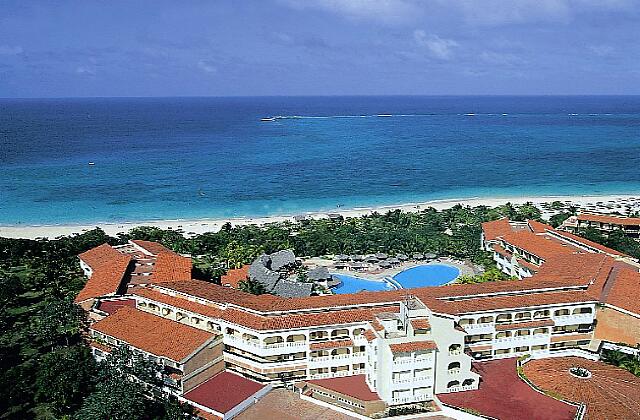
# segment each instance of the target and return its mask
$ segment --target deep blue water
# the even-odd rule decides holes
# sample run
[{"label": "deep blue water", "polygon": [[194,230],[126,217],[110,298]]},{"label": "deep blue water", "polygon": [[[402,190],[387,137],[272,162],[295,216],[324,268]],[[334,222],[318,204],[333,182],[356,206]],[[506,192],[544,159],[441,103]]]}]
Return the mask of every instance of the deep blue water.
[{"label": "deep blue water", "polygon": [[393,278],[404,288],[411,288],[431,286],[438,286],[446,284],[454,280],[460,275],[460,271],[455,267],[442,264],[430,264],[428,265],[421,265],[409,268],[397,274]]},{"label": "deep blue water", "polygon": [[[105,222],[157,219],[252,216],[296,213],[304,211],[422,201],[433,199],[516,195],[640,193],[640,97],[363,97],[102,99],[0,100],[0,223],[11,224]],[[286,119],[261,123],[260,118],[273,115],[343,117]]]},{"label": "deep blue water", "polygon": [[393,290],[393,287],[388,284],[387,282],[381,281],[368,280],[352,276],[341,274],[332,274],[342,282],[337,287],[333,288],[334,293],[339,294],[347,294],[356,293],[364,290],[369,291],[378,291]]}]

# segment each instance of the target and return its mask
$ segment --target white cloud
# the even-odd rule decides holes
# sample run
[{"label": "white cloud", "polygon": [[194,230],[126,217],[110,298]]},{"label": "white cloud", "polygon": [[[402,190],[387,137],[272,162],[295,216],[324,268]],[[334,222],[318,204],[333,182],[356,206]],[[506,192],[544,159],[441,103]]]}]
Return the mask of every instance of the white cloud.
[{"label": "white cloud", "polygon": [[452,5],[458,8],[467,22],[478,25],[489,25],[516,24],[532,22],[558,22],[565,23],[570,21],[581,13],[588,12],[615,11],[625,11],[633,8],[633,0],[494,0],[461,0],[454,2],[446,0],[439,0],[441,5],[448,7]]},{"label": "white cloud", "polygon": [[612,46],[606,45],[592,45],[588,47],[594,54],[601,57],[605,57],[609,56],[613,54],[615,50]]},{"label": "white cloud", "polygon": [[504,53],[492,51],[483,51],[480,55],[481,60],[487,63],[508,66],[513,66],[525,63],[520,57],[514,54],[508,53]]},{"label": "white cloud", "polygon": [[413,34],[415,42],[420,46],[427,48],[431,56],[443,60],[447,60],[452,57],[454,48],[460,46],[457,42],[451,39],[447,39],[441,38],[437,35],[433,34],[428,35],[424,30],[415,30]]},{"label": "white cloud", "polygon": [[420,12],[419,4],[411,0],[281,0],[286,4],[298,10],[311,9],[321,10],[329,12],[351,19],[362,19],[376,21],[383,23],[397,23],[409,21],[415,19]]},{"label": "white cloud", "polygon": [[197,67],[201,70],[206,73],[213,73],[217,72],[217,68],[215,66],[211,61],[207,60],[201,60],[197,63]]},{"label": "white cloud", "polygon": [[96,72],[95,68],[88,66],[78,66],[76,69],[76,73],[79,74],[84,75],[95,76]]},{"label": "white cloud", "polygon": [[20,46],[16,46],[0,45],[0,55],[18,55],[23,53],[24,52],[22,47]]}]

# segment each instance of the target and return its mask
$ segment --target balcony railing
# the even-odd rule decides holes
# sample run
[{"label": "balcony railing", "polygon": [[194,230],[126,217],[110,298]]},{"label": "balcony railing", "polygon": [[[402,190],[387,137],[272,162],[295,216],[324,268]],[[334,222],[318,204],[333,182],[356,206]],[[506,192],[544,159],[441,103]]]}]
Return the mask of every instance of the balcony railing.
[{"label": "balcony railing", "polygon": [[431,396],[427,394],[425,395],[414,395],[405,397],[393,398],[392,397],[391,403],[394,405],[418,402],[430,400]]},{"label": "balcony railing", "polygon": [[[327,373],[313,374],[310,375],[310,379],[321,379],[338,377],[342,377],[349,376],[357,374],[356,373],[346,370],[344,371],[331,372]],[[357,371],[360,372],[362,371]]]},{"label": "balcony railing", "polygon": [[290,348],[307,347],[307,341],[284,342],[276,343],[271,343],[269,344],[258,341],[247,340],[240,338],[229,336],[225,336],[224,341],[235,343],[251,347],[265,349],[286,348]]},{"label": "balcony railing", "polygon": [[461,386],[456,386],[448,388],[447,391],[448,392],[458,392],[471,390],[475,390],[477,386],[473,385],[459,385]]}]

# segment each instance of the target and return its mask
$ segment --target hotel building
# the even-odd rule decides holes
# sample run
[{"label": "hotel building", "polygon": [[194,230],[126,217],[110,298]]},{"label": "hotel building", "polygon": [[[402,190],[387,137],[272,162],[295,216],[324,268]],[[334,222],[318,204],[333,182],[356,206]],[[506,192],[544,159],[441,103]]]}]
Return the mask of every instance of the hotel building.
[{"label": "hotel building", "polygon": [[492,255],[499,268],[517,280],[341,295],[294,298],[252,294],[190,278],[191,261],[153,242],[133,241],[122,247],[100,246],[80,255],[81,264],[90,279],[75,301],[90,312],[92,344],[95,357],[103,357],[115,344],[126,344],[165,366],[167,390],[194,404],[206,413],[220,415],[221,411],[189,396],[202,394],[209,381],[222,380],[220,375],[234,373],[266,386],[263,390],[286,383],[295,383],[304,398],[321,401],[368,416],[396,407],[415,405],[438,408],[438,394],[477,389],[483,378],[473,369],[473,361],[528,355],[550,357],[577,350],[597,351],[602,341],[634,345],[640,341],[640,303],[633,296],[640,286],[640,275],[636,261],[620,253],[538,222],[513,222],[503,219],[483,224],[482,247]]},{"label": "hotel building", "polygon": [[592,228],[597,230],[604,234],[607,234],[613,231],[618,230],[635,239],[640,239],[640,218],[634,217],[626,217],[607,214],[587,212],[571,216],[561,225],[560,229],[575,233],[579,232],[582,229]]}]

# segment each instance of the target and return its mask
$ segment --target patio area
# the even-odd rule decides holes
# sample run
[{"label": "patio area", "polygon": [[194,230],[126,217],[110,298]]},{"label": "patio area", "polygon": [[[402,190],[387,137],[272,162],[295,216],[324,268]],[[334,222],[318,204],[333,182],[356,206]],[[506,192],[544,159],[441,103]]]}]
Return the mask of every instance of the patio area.
[{"label": "patio area", "polygon": [[[598,362],[576,357],[564,357],[550,359],[534,360],[524,364],[524,372],[527,378],[539,388],[543,390],[552,392],[568,400],[583,403],[587,406],[585,419],[596,420],[640,419],[640,378],[627,371],[602,362]],[[571,368],[580,368],[585,370],[589,373],[583,377],[570,373]]]},{"label": "patio area", "polygon": [[470,409],[487,416],[503,420],[572,420],[577,411],[577,407],[562,402],[540,393],[533,389],[517,375],[515,358],[504,359],[473,364],[477,372],[481,374],[482,380],[478,390],[446,394],[439,394],[438,398],[444,403],[454,407]]}]

